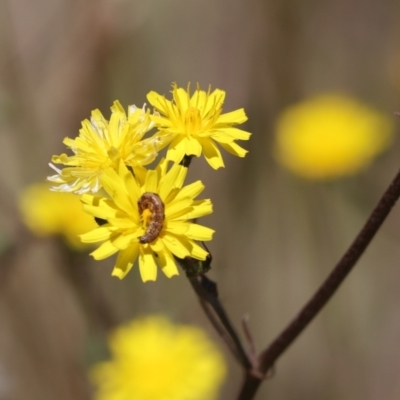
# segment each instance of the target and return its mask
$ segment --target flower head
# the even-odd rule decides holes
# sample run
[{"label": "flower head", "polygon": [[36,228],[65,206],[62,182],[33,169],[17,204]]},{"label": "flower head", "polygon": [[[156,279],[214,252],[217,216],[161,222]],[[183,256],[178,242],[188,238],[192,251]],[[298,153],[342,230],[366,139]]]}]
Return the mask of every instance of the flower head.
[{"label": "flower head", "polygon": [[95,365],[90,372],[93,383],[97,386],[96,400],[116,400],[129,399],[152,400],[212,400],[216,398],[217,392],[226,374],[226,367],[223,357],[215,346],[199,328],[182,325],[174,325],[163,316],[153,316],[133,321],[116,329],[112,334],[109,340],[112,360]]},{"label": "flower head", "polygon": [[78,235],[85,233],[95,228],[96,224],[93,218],[83,211],[83,206],[78,197],[70,193],[56,193],[49,190],[49,184],[45,183],[40,183],[31,185],[24,190],[20,197],[20,209],[22,216],[24,222],[33,233],[39,236],[44,236],[59,235],[63,236],[68,244],[75,249],[80,249],[88,246],[81,242]]},{"label": "flower head", "polygon": [[100,187],[100,176],[106,168],[116,166],[120,160],[132,168],[149,164],[155,158],[164,138],[156,137],[142,140],[143,136],[153,127],[149,112],[144,107],[140,109],[134,106],[129,106],[127,115],[120,103],[116,100],[111,108],[112,113],[110,121],[106,120],[99,110],[94,110],[90,121],[84,120],[78,137],[74,139],[65,138],[63,142],[75,154],[71,156],[64,154],[52,157],[52,163],[65,165],[65,168],[61,170],[52,164],[49,164],[58,174],[48,177],[48,180],[57,184],[52,189],[56,191],[74,192],[79,194],[98,191]]},{"label": "flower head", "polygon": [[179,163],[185,155],[193,155],[198,157],[203,153],[207,161],[213,169],[217,169],[225,165],[216,143],[220,144],[225,150],[242,158],[248,152],[235,143],[236,140],[248,140],[251,134],[233,126],[241,124],[247,120],[244,110],[240,109],[222,115],[222,108],[225,97],[225,92],[218,89],[206,92],[197,87],[193,95],[190,95],[190,87],[186,90],[173,84],[173,100],[171,101],[153,91],[147,95],[148,100],[161,115],[152,117],[159,132],[158,136],[164,138],[167,134],[166,143],[170,145],[167,154],[167,159]]},{"label": "flower head", "polygon": [[337,95],[323,95],[315,97],[293,106],[284,111],[277,121],[276,136],[276,155],[279,162],[293,172],[303,177],[311,179],[327,179],[354,174],[369,164],[376,155],[380,153],[389,145],[392,138],[393,128],[390,118],[371,108],[364,105],[353,99]]},{"label": "flower head", "polygon": [[209,254],[194,241],[204,241],[211,240],[214,231],[189,220],[212,213],[212,205],[210,200],[194,200],[205,188],[200,181],[182,187],[188,169],[176,164],[167,170],[167,161],[162,160],[155,170],[137,169],[134,176],[121,161],[116,170],[110,168],[104,171],[100,179],[104,189],[110,197],[104,198],[86,194],[82,196],[85,211],[97,217],[107,221],[107,223],[80,237],[85,242],[105,242],[91,254],[97,260],[104,259],[120,251],[112,274],[120,278],[124,277],[132,267],[136,259],[139,258],[139,268],[143,281],[157,279],[157,263],[168,277],[179,274],[173,257],[184,258],[188,256],[204,261]]}]

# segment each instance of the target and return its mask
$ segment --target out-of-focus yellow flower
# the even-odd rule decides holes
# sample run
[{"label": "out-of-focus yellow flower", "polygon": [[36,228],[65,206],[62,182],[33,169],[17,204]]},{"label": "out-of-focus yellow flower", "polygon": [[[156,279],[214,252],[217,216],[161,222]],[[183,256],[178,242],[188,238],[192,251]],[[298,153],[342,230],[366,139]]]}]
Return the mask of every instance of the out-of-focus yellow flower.
[{"label": "out-of-focus yellow flower", "polygon": [[98,261],[119,252],[112,275],[122,279],[129,272],[138,257],[140,273],[143,281],[156,280],[158,264],[168,278],[178,274],[174,256],[182,259],[189,256],[199,260],[205,260],[208,253],[194,241],[211,241],[214,230],[190,221],[213,212],[211,200],[193,200],[204,190],[204,185],[199,181],[183,187],[188,168],[175,164],[167,171],[168,162],[163,159],[155,170],[137,169],[134,176],[121,161],[117,170],[110,168],[104,171],[100,179],[104,189],[111,198],[100,197],[87,194],[82,196],[85,211],[96,217],[107,221],[107,223],[81,236],[82,241],[89,243],[105,242],[91,254]]},{"label": "out-of-focus yellow flower", "polygon": [[236,140],[248,140],[251,134],[233,126],[246,122],[247,116],[242,108],[225,114],[221,114],[226,92],[218,89],[206,92],[197,87],[194,94],[190,97],[190,85],[186,90],[173,84],[173,100],[171,101],[153,91],[147,95],[148,100],[161,115],[151,116],[159,132],[157,136],[170,145],[167,154],[167,159],[179,163],[185,155],[193,155],[198,157],[203,153],[207,161],[213,169],[217,169],[224,166],[223,158],[216,143],[232,154],[243,158],[247,151],[235,143]]},{"label": "out-of-focus yellow flower", "polygon": [[85,233],[93,229],[97,226],[93,218],[83,211],[83,206],[78,196],[71,193],[58,193],[49,191],[50,185],[46,183],[38,183],[27,187],[22,193],[20,197],[20,209],[24,222],[33,233],[39,236],[62,235],[69,245],[75,249],[88,248],[87,244],[82,243],[78,235]]},{"label": "out-of-focus yellow flower", "polygon": [[111,361],[96,364],[91,371],[92,382],[97,386],[96,400],[214,400],[221,384],[226,374],[226,367],[223,357],[214,344],[210,341],[202,330],[193,326],[175,325],[162,316],[153,316],[134,321],[115,330],[110,338]]},{"label": "out-of-focus yellow flower", "polygon": [[91,120],[83,120],[79,136],[74,139],[65,138],[63,143],[73,151],[74,155],[70,156],[63,154],[59,156],[53,156],[52,162],[56,164],[62,164],[66,167],[61,170],[52,164],[49,165],[58,173],[47,178],[56,185],[51,188],[55,191],[72,192],[79,194],[98,191],[100,187],[100,176],[106,168],[115,167],[122,160],[128,166],[132,168],[149,164],[156,158],[159,148],[163,145],[162,141],[168,138],[155,137],[142,140],[143,137],[154,125],[150,117],[149,111],[144,108],[140,109],[134,106],[129,106],[127,115],[119,102],[115,101],[111,109],[112,113],[110,121],[106,120],[99,110],[93,110]]},{"label": "out-of-focus yellow flower", "polygon": [[340,95],[328,94],[312,98],[288,108],[278,117],[276,131],[276,144],[275,153],[280,163],[293,172],[303,177],[311,179],[329,179],[356,173],[369,164],[373,158],[387,148],[393,137],[393,123],[391,118],[353,99]]}]

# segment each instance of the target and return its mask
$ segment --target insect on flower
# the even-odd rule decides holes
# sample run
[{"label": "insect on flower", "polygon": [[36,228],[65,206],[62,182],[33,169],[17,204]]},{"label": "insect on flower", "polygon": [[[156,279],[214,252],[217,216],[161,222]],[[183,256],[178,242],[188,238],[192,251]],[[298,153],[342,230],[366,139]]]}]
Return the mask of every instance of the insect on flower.
[{"label": "insect on flower", "polygon": [[144,223],[147,227],[145,234],[139,237],[139,242],[142,244],[150,243],[156,239],[160,233],[162,228],[165,217],[164,210],[164,205],[161,199],[158,194],[149,192],[147,192],[142,195],[138,201],[139,212]]}]

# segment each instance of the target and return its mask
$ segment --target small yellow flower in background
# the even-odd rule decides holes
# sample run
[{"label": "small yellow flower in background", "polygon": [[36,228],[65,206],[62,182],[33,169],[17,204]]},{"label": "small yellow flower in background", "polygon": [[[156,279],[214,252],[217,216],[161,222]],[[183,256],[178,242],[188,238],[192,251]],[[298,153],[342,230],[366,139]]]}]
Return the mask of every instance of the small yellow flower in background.
[{"label": "small yellow flower in background", "polygon": [[187,172],[187,168],[175,164],[167,171],[168,162],[163,159],[155,170],[137,169],[134,176],[121,161],[117,170],[106,169],[100,179],[104,189],[111,198],[104,198],[86,194],[82,196],[85,211],[96,217],[106,220],[107,223],[80,237],[85,243],[105,242],[91,254],[98,261],[119,252],[112,275],[122,279],[129,271],[138,257],[142,281],[155,280],[157,275],[157,263],[168,278],[179,273],[173,256],[180,258],[188,256],[204,261],[209,254],[194,241],[207,241],[212,239],[213,230],[189,221],[212,213],[212,205],[210,200],[193,200],[205,189],[200,180],[182,188]]},{"label": "small yellow flower in background", "polygon": [[83,206],[78,196],[70,193],[57,193],[49,191],[50,185],[46,183],[32,184],[24,190],[20,197],[20,209],[22,216],[24,222],[33,233],[39,236],[44,236],[59,235],[63,236],[69,245],[76,249],[88,248],[87,244],[82,243],[78,235],[82,234],[91,230],[97,226],[93,218],[83,211]]},{"label": "small yellow flower in background", "polygon": [[79,194],[98,191],[100,187],[100,177],[105,168],[116,166],[120,160],[132,168],[149,164],[155,159],[162,144],[162,140],[167,138],[154,137],[142,140],[143,136],[155,125],[151,120],[149,111],[132,106],[128,107],[128,116],[119,102],[115,101],[111,109],[112,113],[109,123],[103,116],[99,110],[93,110],[91,120],[84,120],[78,137],[74,139],[65,138],[63,142],[75,154],[71,156],[64,154],[52,157],[52,162],[56,164],[62,164],[66,167],[61,170],[52,164],[49,164],[58,174],[48,177],[48,180],[56,184],[51,190],[59,191],[72,192]]},{"label": "small yellow flower in background", "polygon": [[167,159],[179,163],[185,155],[193,155],[198,157],[203,153],[207,161],[213,169],[217,169],[225,165],[216,143],[232,154],[243,158],[247,152],[234,142],[238,140],[248,140],[251,134],[233,126],[246,122],[247,118],[243,109],[239,109],[222,115],[222,108],[225,97],[225,92],[218,89],[206,92],[197,87],[194,94],[190,97],[190,87],[186,90],[173,84],[173,100],[171,101],[153,91],[147,95],[148,100],[161,115],[151,116],[159,132],[158,136],[162,138],[166,137],[166,141],[169,145]]},{"label": "small yellow flower in background", "polygon": [[173,325],[167,318],[160,316],[153,316],[133,321],[115,330],[110,337],[110,347],[112,360],[100,363],[91,368],[91,378],[97,389],[95,400],[214,400],[226,374],[226,366],[223,357],[219,351],[202,330],[193,326]]},{"label": "small yellow flower in background", "polygon": [[294,173],[306,178],[320,180],[329,179],[354,174],[370,164],[373,158],[388,147],[393,137],[393,124],[391,118],[353,99],[343,96],[330,94],[315,97],[288,108],[278,117],[276,132],[276,155],[279,162]]}]

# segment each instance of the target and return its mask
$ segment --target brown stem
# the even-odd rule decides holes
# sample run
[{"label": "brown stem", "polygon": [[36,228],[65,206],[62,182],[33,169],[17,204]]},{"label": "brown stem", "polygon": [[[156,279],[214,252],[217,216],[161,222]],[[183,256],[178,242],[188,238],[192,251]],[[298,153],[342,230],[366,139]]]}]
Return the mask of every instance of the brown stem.
[{"label": "brown stem", "polygon": [[[221,302],[220,301],[216,292],[212,293],[211,291],[206,289],[206,285],[210,283],[215,284],[203,275],[199,277],[188,277],[189,281],[197,295],[204,309],[205,303],[212,309],[217,316],[226,334],[221,335],[224,339],[226,336],[230,338],[226,343],[238,361],[246,370],[252,368],[252,363],[246,351]],[[206,312],[206,316],[210,318],[209,312]],[[209,320],[214,324],[213,318]]]},{"label": "brown stem", "polygon": [[[184,270],[191,285],[198,297],[201,306],[213,326],[225,342],[232,353],[245,370],[254,369],[252,360],[247,353],[243,344],[239,337],[224,308],[218,297],[217,287],[216,283],[212,281],[204,275],[210,268],[212,258],[210,252],[205,261],[197,261],[189,257],[182,259],[176,258],[177,262]],[[179,164],[189,169],[193,155],[186,154]],[[203,246],[208,250],[203,242]]]},{"label": "brown stem", "polygon": [[[272,342],[259,356],[259,372],[264,375],[271,369],[276,361],[308,325],[318,313],[323,308],[352,269],[363,253],[379,229],[400,196],[400,170],[373,211],[363,227],[355,239],[346,252],[320,287],[298,314],[289,324]],[[238,400],[252,400],[262,381],[262,380],[250,372],[247,372]]]},{"label": "brown stem", "polygon": [[215,313],[206,301],[199,296],[199,301],[201,306],[207,317],[217,332],[221,337],[228,347],[231,352],[235,357],[240,364],[242,364],[242,357],[238,352],[235,343],[229,335],[227,331],[221,323]]},{"label": "brown stem", "polygon": [[[213,325],[224,340],[235,357],[245,370],[254,369],[250,358],[246,351],[223,306],[218,297],[216,290],[209,290],[210,283],[216,287],[215,283],[210,280],[203,275],[196,277],[192,277],[188,276],[189,281],[199,298],[201,304],[207,316]],[[216,327],[216,319],[214,318],[214,314],[218,319],[219,323]],[[211,309],[215,313],[211,314]]]}]

